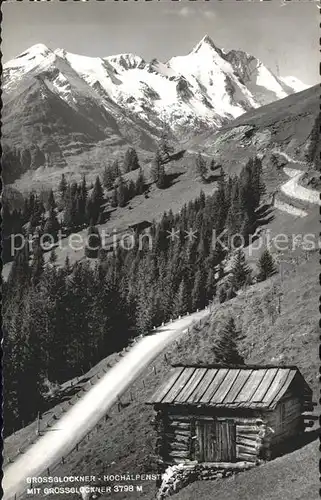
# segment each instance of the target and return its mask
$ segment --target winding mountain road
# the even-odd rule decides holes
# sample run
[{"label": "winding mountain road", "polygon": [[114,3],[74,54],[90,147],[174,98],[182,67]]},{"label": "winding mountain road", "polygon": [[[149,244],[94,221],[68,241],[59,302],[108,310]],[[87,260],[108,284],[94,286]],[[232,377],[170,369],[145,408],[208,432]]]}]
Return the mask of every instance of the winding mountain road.
[{"label": "winding mountain road", "polygon": [[315,190],[306,188],[298,183],[305,172],[296,169],[284,167],[284,171],[291,179],[285,183],[281,187],[281,191],[288,196],[302,201],[314,204],[320,204],[320,193]]},{"label": "winding mountain road", "polygon": [[[290,179],[280,186],[280,191],[290,198],[304,202],[319,205],[320,203],[320,194],[318,191],[304,187],[299,182],[305,173],[306,172],[297,168],[284,167],[283,171]],[[274,205],[275,207],[296,217],[304,217],[308,215],[307,211],[280,200],[275,199]],[[290,165],[305,165],[305,163],[290,157],[287,153],[280,151],[274,151],[274,153],[278,154],[286,159]]]},{"label": "winding mountain road", "polygon": [[175,321],[157,329],[154,334],[144,337],[134,345],[126,355],[86,394],[42,437],[12,464],[5,469],[2,485],[4,493],[4,500],[12,499],[24,493],[30,486],[27,482],[27,478],[39,476],[49,467],[57,463],[62,457],[67,455],[75,446],[104,416],[109,408],[116,402],[118,397],[127,389],[138,376],[163,349],[183,334],[192,323],[204,318],[210,313],[209,308]]},{"label": "winding mountain road", "polygon": [[274,207],[289,214],[294,216],[295,217],[306,217],[308,214],[308,212],[304,210],[298,208],[288,203],[275,199],[274,203]]}]

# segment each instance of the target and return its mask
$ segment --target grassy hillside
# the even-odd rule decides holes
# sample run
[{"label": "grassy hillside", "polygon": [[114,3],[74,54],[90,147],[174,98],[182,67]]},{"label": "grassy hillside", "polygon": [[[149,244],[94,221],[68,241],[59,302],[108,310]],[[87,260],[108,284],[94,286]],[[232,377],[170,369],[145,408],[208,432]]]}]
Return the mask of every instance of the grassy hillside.
[{"label": "grassy hillside", "polygon": [[[49,166],[40,166],[35,169],[31,169],[23,173],[12,185],[18,190],[23,193],[27,193],[33,190],[37,192],[51,188],[56,191],[63,173],[69,182],[73,181],[80,182],[83,175],[85,175],[88,183],[92,183],[97,175],[101,176],[105,167],[117,158],[121,163],[126,151],[128,147],[128,143],[120,144],[113,146],[109,145],[107,140],[93,144],[89,151],[84,150],[68,157],[68,161],[65,165],[58,168],[53,164]],[[141,165],[143,166],[149,162],[153,156],[151,152],[139,148],[138,153]]]},{"label": "grassy hillside", "polygon": [[[156,435],[151,424],[153,409],[144,403],[168,374],[170,362],[214,361],[211,351],[219,326],[232,313],[246,338],[241,346],[247,362],[296,364],[300,369],[313,389],[316,398],[318,387],[318,297],[320,292],[316,273],[318,258],[316,251],[307,261],[303,260],[290,271],[285,272],[282,279],[279,274],[265,282],[253,286],[228,303],[221,305],[216,304],[209,320],[200,328],[196,328],[168,349],[165,358],[163,354],[148,368],[121,399],[123,407],[110,409],[108,421],[102,422],[99,429],[91,434],[91,439],[82,443],[78,451],[74,451],[54,472],[59,475],[86,473],[98,476],[102,474],[151,472],[155,470],[154,448]],[[316,499],[318,494],[315,452],[316,444],[312,443],[304,448],[252,471],[240,474],[237,478],[215,483],[219,499],[256,500],[293,499],[297,500]],[[200,492],[202,500],[207,500],[214,487],[213,483],[204,483],[199,486],[190,486],[188,490],[183,490],[177,498],[181,500],[196,498],[196,492]],[[140,498],[151,500],[155,493],[155,482],[145,481],[136,484],[143,484],[143,493],[117,493],[118,500]],[[277,294],[280,290],[283,294],[280,314],[275,314],[272,324],[271,313],[277,306]],[[60,495],[61,500],[75,500],[78,496]],[[107,495],[101,498],[111,498]]]},{"label": "grassy hillside", "polygon": [[[318,110],[319,88],[315,86],[307,90],[292,95],[286,98],[246,113],[216,132],[205,133],[177,146],[193,151],[200,151],[215,157],[217,163],[222,164],[226,171],[238,173],[249,157],[259,153],[265,156],[265,165],[268,170],[270,160],[269,156],[272,151],[277,150],[285,151],[296,158],[303,159]],[[61,152],[57,150],[56,154],[57,162],[35,164],[30,170],[21,172],[22,176],[15,180],[14,187],[21,191],[37,190],[50,187],[55,188],[60,179],[61,173],[65,173],[66,177],[76,181],[80,179],[82,174],[86,174],[89,180],[103,171],[106,164],[117,156],[121,159],[128,145],[125,141],[114,141],[100,138],[95,135],[89,139],[88,147],[84,147],[79,137],[69,141],[69,154],[63,156]],[[156,146],[135,144],[142,165],[149,161]],[[52,142],[52,130],[48,135]]]},{"label": "grassy hillside", "polygon": [[207,500],[213,497],[213,492],[216,500],[310,500],[317,500],[319,497],[319,477],[317,465],[319,456],[317,442],[313,442],[298,450],[288,455],[280,457],[260,467],[241,473],[236,476],[224,480],[196,482],[188,486],[173,497],[176,500]]},{"label": "grassy hillside", "polygon": [[318,108],[319,88],[316,86],[301,92],[294,94],[284,99],[245,113],[215,133],[207,133],[195,138],[189,143],[189,147],[213,155],[218,163],[222,164],[227,171],[238,172],[248,157],[260,153],[263,157],[263,164],[269,176],[269,181],[272,182],[277,172],[276,168],[271,169],[270,154],[275,151],[282,151],[296,159],[304,161],[314,122],[318,114]]},{"label": "grassy hillside", "polygon": [[[318,383],[317,375],[319,362],[317,349],[318,335],[318,296],[320,292],[316,277],[317,261],[317,253],[309,257],[309,260],[298,265],[293,265],[283,272],[283,281],[279,274],[242,292],[239,296],[219,306],[215,306],[210,321],[196,335],[193,331],[184,336],[177,350],[172,357],[173,362],[213,362],[212,346],[218,333],[228,317],[233,316],[237,326],[242,332],[245,337],[240,347],[248,363],[297,364],[316,394]],[[279,302],[280,295],[280,313],[278,312]]]},{"label": "grassy hillside", "polygon": [[[166,169],[169,180],[169,187],[165,189],[158,189],[151,181],[150,169],[151,167],[147,158],[144,168],[144,175],[149,186],[146,194],[134,197],[124,208],[118,207],[110,211],[109,218],[105,223],[97,225],[99,231],[111,234],[115,232],[119,233],[126,232],[129,226],[144,221],[159,221],[165,211],[171,210],[175,213],[178,213],[184,204],[197,198],[200,194],[202,189],[206,195],[211,194],[216,187],[216,182],[203,183],[196,172],[195,163],[195,154],[186,153],[182,159],[171,162]],[[57,265],[63,265],[68,254],[71,263],[84,259],[84,248],[74,250],[69,244],[68,237],[62,240],[56,249],[57,259]],[[138,172],[135,171],[124,175],[124,179],[128,180],[137,178]],[[11,267],[11,263],[4,266],[3,275],[6,279],[8,275]],[[78,233],[84,242],[86,242],[87,228]],[[92,171],[87,178],[88,183],[95,178]],[[55,171],[55,187],[57,188],[61,173],[58,178]],[[106,246],[113,243],[112,237],[106,241]],[[98,173],[101,175],[103,170],[101,167]],[[77,180],[80,181],[80,177],[77,173]],[[49,253],[44,257],[49,259]],[[30,178],[27,183],[30,187]],[[75,245],[76,248],[81,245]]]}]

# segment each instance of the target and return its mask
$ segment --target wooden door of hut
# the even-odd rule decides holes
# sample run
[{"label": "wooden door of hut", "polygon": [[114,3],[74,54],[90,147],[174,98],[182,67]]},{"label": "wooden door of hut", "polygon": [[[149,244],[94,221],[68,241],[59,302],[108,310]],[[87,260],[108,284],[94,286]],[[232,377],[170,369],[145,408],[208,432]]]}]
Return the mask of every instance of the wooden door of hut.
[{"label": "wooden door of hut", "polygon": [[200,462],[234,462],[236,459],[236,434],[234,422],[229,420],[222,420],[218,421],[213,419],[200,419],[195,422],[196,437],[195,448],[195,458]]}]

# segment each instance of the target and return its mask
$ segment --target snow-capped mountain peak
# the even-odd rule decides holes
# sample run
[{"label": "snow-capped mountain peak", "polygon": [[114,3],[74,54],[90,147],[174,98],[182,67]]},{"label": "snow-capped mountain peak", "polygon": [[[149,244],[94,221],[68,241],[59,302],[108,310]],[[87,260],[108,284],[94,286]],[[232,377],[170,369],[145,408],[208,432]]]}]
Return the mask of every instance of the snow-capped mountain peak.
[{"label": "snow-capped mountain peak", "polygon": [[[162,62],[157,59],[147,62],[141,57],[132,53],[126,53],[103,57],[90,57],[71,53],[62,48],[53,50],[42,44],[37,44],[4,65],[3,82],[4,97],[10,100],[26,88],[31,89],[33,81],[39,85],[40,80],[43,86],[42,95],[53,95],[77,112],[81,105],[81,114],[86,109],[85,114],[95,125],[99,122],[104,134],[108,128],[102,125],[107,121],[110,125],[112,116],[117,123],[126,123],[126,134],[130,135],[130,127],[127,122],[136,123],[154,137],[158,132],[161,116],[169,121],[177,137],[185,137],[209,129],[214,129],[249,110],[287,96],[300,87],[300,82],[276,77],[263,63],[253,56],[239,50],[224,51],[217,47],[208,34],[186,55],[172,57],[168,62]],[[27,85],[22,84],[27,78]]]},{"label": "snow-capped mountain peak", "polygon": [[194,53],[198,52],[202,49],[204,48],[206,49],[210,48],[216,50],[214,51],[218,50],[218,49],[209,35],[205,35],[197,45],[193,48],[192,52]]},{"label": "snow-capped mountain peak", "polygon": [[43,44],[39,43],[32,46],[28,49],[20,54],[15,58],[9,61],[4,64],[4,69],[17,68],[24,68],[26,72],[44,60],[52,56],[53,52],[48,47]]},{"label": "snow-capped mountain peak", "polygon": [[18,55],[17,57],[3,64],[3,86],[4,90],[14,89],[24,77],[32,72],[37,72],[38,74],[52,66],[54,64],[56,56],[53,51],[43,44],[39,43],[39,44],[34,45],[27,50]]},{"label": "snow-capped mountain peak", "polygon": [[40,43],[39,43],[32,46],[26,51],[20,54],[15,58],[17,59],[23,57],[33,57],[39,55],[46,56],[49,54],[48,53],[52,52],[51,49],[44,44]]}]

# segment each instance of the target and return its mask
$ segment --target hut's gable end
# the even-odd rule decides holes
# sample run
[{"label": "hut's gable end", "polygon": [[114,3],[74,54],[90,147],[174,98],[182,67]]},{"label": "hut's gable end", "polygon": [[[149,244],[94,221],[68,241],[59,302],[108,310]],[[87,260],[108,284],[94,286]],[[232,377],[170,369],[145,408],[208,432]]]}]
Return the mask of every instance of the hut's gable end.
[{"label": "hut's gable end", "polygon": [[280,401],[273,412],[268,415],[268,423],[271,433],[271,443],[274,444],[283,440],[293,435],[296,435],[303,430],[302,407],[302,403],[299,398],[289,398],[289,399]]},{"label": "hut's gable end", "polygon": [[271,448],[285,440],[304,431],[304,419],[303,414],[306,409],[311,407],[312,401],[312,393],[309,387],[305,382],[301,375],[298,373],[277,404],[273,412],[267,412],[267,420],[270,431],[266,440]]}]

